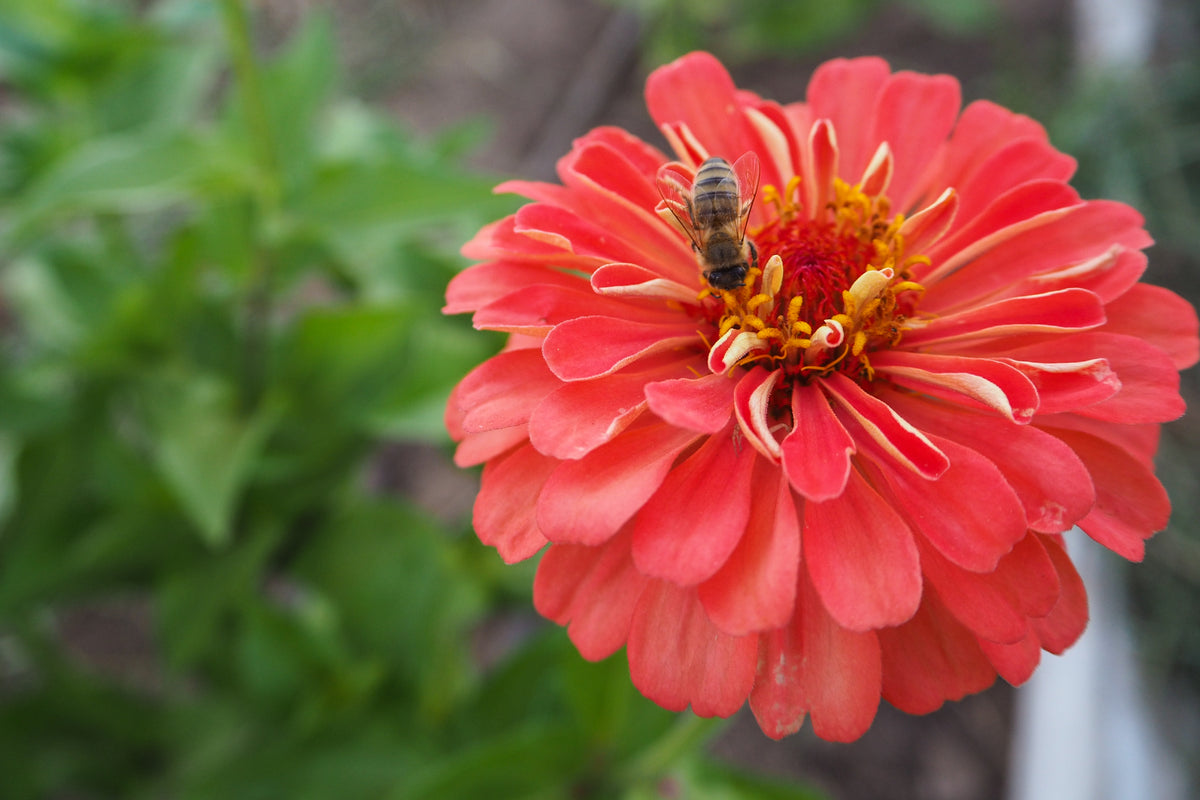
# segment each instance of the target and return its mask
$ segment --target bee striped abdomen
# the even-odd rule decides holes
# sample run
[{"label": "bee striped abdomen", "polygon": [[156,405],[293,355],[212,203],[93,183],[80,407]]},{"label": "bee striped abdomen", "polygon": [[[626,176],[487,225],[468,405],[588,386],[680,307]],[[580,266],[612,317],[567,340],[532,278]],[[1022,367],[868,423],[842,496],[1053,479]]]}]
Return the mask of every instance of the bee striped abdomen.
[{"label": "bee striped abdomen", "polygon": [[693,186],[692,208],[693,220],[697,228],[710,229],[728,220],[737,218],[739,206],[739,185],[728,161],[716,156],[707,159],[698,169]]}]

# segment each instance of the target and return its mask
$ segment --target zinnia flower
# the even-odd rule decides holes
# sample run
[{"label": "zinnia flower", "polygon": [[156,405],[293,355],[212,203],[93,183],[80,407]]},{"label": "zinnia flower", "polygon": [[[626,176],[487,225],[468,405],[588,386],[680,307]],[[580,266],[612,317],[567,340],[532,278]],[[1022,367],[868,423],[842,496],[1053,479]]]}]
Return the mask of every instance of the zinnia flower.
[{"label": "zinnia flower", "polygon": [[[537,610],[563,626],[585,659],[601,659],[626,646],[632,681],[665,708],[726,717],[748,701],[764,733],[776,739],[797,730],[807,715],[821,738],[852,741],[869,727],[881,697],[906,712],[925,713],[1003,678],[1016,685],[1030,677],[1043,650],[1059,654],[1079,637],[1087,621],[1086,595],[1062,535],[1074,526],[1127,560],[1141,559],[1145,540],[1168,522],[1169,500],[1152,470],[1160,423],[1183,414],[1177,371],[1197,361],[1197,315],[1178,295],[1139,282],[1151,241],[1136,210],[1116,202],[1083,200],[1068,184],[1076,163],[1053,148],[1038,123],[986,101],[961,108],[954,78],[897,72],[878,58],[831,61],[815,71],[804,102],[782,105],[737,88],[718,60],[698,52],[653,72],[647,84],[648,109],[674,151],[674,159],[619,128],[598,128],[578,140],[557,166],[562,185],[513,180],[497,188],[532,199],[514,215],[485,227],[463,250],[479,262],[451,281],[446,312],[474,312],[474,327],[510,333],[507,349],[470,373],[453,392],[446,414],[459,465],[485,465],[473,519],[479,537],[510,563],[543,553],[533,589]],[[757,156],[760,183],[748,221],[744,286],[712,286],[688,236],[687,186],[707,156],[738,162],[748,152]],[[674,213],[658,186],[681,188]],[[750,170],[735,187],[754,192]]]}]

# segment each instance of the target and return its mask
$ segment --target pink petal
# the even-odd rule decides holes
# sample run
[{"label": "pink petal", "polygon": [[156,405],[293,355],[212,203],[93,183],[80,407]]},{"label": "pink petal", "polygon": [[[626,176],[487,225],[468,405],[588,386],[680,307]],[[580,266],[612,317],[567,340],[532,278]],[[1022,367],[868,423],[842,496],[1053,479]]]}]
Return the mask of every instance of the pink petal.
[{"label": "pink petal", "polygon": [[986,578],[1004,591],[1011,604],[1026,616],[1039,618],[1048,616],[1059,602],[1062,588],[1056,567],[1047,552],[1047,545],[1042,544],[1045,537],[1032,531],[1002,559],[996,571]]},{"label": "pink petal", "polygon": [[910,621],[899,627],[879,630],[883,667],[883,697],[899,709],[911,714],[926,714],[938,709],[946,700],[956,700],[986,688],[994,682],[996,674],[982,652],[975,636],[952,616],[934,592],[927,592],[920,609]]},{"label": "pink petal", "polygon": [[468,268],[451,279],[446,292],[447,302],[442,311],[447,315],[474,311],[501,297],[528,286],[540,284],[553,284],[565,287],[579,287],[584,283],[579,277],[547,268],[543,265],[510,261],[496,261],[478,264]]},{"label": "pink petal", "polygon": [[1167,289],[1147,284],[1136,284],[1106,306],[1107,323],[1102,330],[1135,336],[1164,351],[1169,355],[1175,368],[1181,370],[1194,365],[1200,357],[1199,323],[1196,311],[1186,300]]},{"label": "pink petal", "polygon": [[937,481],[927,481],[906,470],[880,468],[875,487],[886,485],[891,490],[892,504],[906,516],[914,530],[918,531],[951,562],[972,572],[989,572],[995,569],[998,562],[1027,532],[1023,506],[1000,470],[986,458],[972,450],[947,439],[932,437],[935,443],[949,458],[950,466]]},{"label": "pink petal", "polygon": [[694,441],[695,435],[667,425],[643,425],[627,431],[578,460],[561,462],[548,478],[536,505],[537,524],[547,537],[558,543],[598,545],[614,535],[643,505],[658,488],[671,469],[680,452]]},{"label": "pink petal", "polygon": [[725,563],[743,535],[750,515],[750,478],[757,455],[753,449],[742,446],[732,437],[732,427],[708,437],[698,449],[673,468],[656,492],[644,505],[634,521],[633,555],[636,564],[643,573],[684,586],[694,585],[711,577]]},{"label": "pink petal", "polygon": [[856,450],[854,441],[832,411],[825,396],[816,385],[799,383],[793,387],[792,395],[793,429],[781,443],[782,466],[795,490],[809,500],[824,501],[839,496],[844,489],[851,469],[851,456]]},{"label": "pink petal", "polygon": [[1166,353],[1141,339],[1130,336],[1097,332],[1074,337],[1062,344],[1067,353],[1088,353],[1104,358],[1119,380],[1120,388],[1115,394],[1098,402],[1076,409],[1079,414],[1100,420],[1128,424],[1171,421],[1183,415],[1186,407],[1179,393],[1180,378],[1176,368]]},{"label": "pink petal", "polygon": [[465,434],[455,451],[454,462],[458,467],[469,467],[485,463],[501,455],[519,444],[528,443],[528,432],[526,424],[512,427],[472,434]]},{"label": "pink petal", "polygon": [[961,212],[965,220],[972,220],[998,196],[1031,181],[1057,181],[1064,184],[1075,171],[1076,160],[1056,150],[1041,136],[1012,140],[991,154],[973,173],[969,181],[959,187],[962,197]]},{"label": "pink petal", "polygon": [[1068,528],[1089,512],[1095,500],[1091,477],[1083,463],[1064,443],[1036,428],[1002,423],[996,416],[957,409],[888,391],[881,396],[921,429],[938,431],[940,435],[966,446],[983,455],[998,467],[1023,504],[1027,525],[1035,530],[1046,532],[1059,532]]},{"label": "pink petal", "polygon": [[580,281],[574,287],[541,284],[524,287],[494,300],[481,307],[472,318],[475,329],[493,330],[537,336],[543,336],[559,323],[582,317],[608,316],[623,319],[637,319],[643,323],[669,324],[678,319],[678,313],[660,306],[648,307],[646,302],[598,294]]},{"label": "pink petal", "polygon": [[685,317],[674,323],[640,322],[601,316],[588,316],[569,320],[558,325],[546,336],[542,351],[552,372],[564,381],[583,380],[609,374],[647,355],[698,344],[695,324]]},{"label": "pink petal", "polygon": [[1053,180],[1039,180],[1019,185],[1001,194],[987,195],[988,205],[969,217],[958,210],[951,224],[949,235],[935,240],[929,248],[923,248],[918,245],[908,245],[909,252],[923,253],[937,263],[958,253],[966,246],[972,245],[992,236],[1001,239],[1005,230],[1014,235],[1019,232],[1023,223],[1047,212],[1059,211],[1081,204],[1079,196],[1069,185]]},{"label": "pink petal", "polygon": [[725,428],[732,414],[735,382],[722,372],[697,378],[681,378],[648,384],[645,388],[645,396],[651,410],[668,423],[691,431],[714,434]]},{"label": "pink petal", "polygon": [[542,453],[560,459],[578,459],[616,436],[635,420],[644,408],[643,389],[646,379],[645,374],[622,375],[564,384],[545,398],[537,407],[530,418],[529,433],[531,443]]},{"label": "pink petal", "polygon": [[759,145],[758,137],[753,134],[743,112],[737,89],[725,68],[718,60],[708,53],[696,52],[684,56],[656,70],[649,76],[646,86],[646,103],[651,116],[660,127],[670,123],[685,123],[697,140],[705,145],[710,154],[721,155],[731,161]]},{"label": "pink petal", "polygon": [[949,75],[924,75],[908,72],[891,74],[878,95],[868,142],[888,142],[895,159],[895,168],[889,190],[896,210],[907,210],[923,189],[919,182],[950,133],[958,116],[961,103],[961,94],[958,81]]},{"label": "pink petal", "polygon": [[795,603],[795,590],[800,558],[800,528],[797,512],[788,483],[776,466],[763,459],[757,459],[752,487],[751,513],[742,540],[718,572],[698,587],[698,596],[709,618],[716,627],[732,635],[742,635],[781,627],[791,618]]},{"label": "pink petal", "polygon": [[1123,449],[1103,440],[1076,431],[1052,430],[1054,434],[1068,444],[1079,456],[1090,472],[1096,488],[1096,504],[1090,513],[1078,522],[1079,527],[1100,544],[1130,561],[1141,561],[1144,556],[1144,541],[1166,526],[1170,512],[1170,503],[1166,493],[1151,467],[1140,462]]},{"label": "pink petal", "polygon": [[741,433],[752,447],[772,462],[779,462],[780,448],[774,429],[780,423],[770,414],[770,403],[772,392],[783,374],[778,370],[770,370],[757,366],[746,372],[738,381],[734,393],[734,409]]},{"label": "pink petal", "polygon": [[891,350],[872,355],[872,367],[899,385],[927,394],[996,411],[1013,421],[1024,423],[1031,419],[1038,407],[1039,399],[1033,383],[1016,368],[995,360]]},{"label": "pink petal", "polygon": [[953,564],[938,553],[937,549],[925,544],[920,546],[922,569],[927,579],[950,612],[979,638],[995,642],[1014,643],[1025,637],[1027,632],[1027,619],[1015,608],[1003,585],[998,585],[987,576],[965,570]]},{"label": "pink petal", "polygon": [[1025,683],[1032,675],[1040,661],[1041,645],[1036,635],[1030,633],[1017,642],[1003,644],[980,638],[979,644],[985,656],[1003,679],[1013,686],[1019,686]]},{"label": "pink petal", "polygon": [[870,138],[870,127],[878,96],[889,76],[890,70],[887,63],[879,58],[868,57],[853,59],[836,59],[823,63],[814,72],[807,88],[807,99],[813,120],[830,119],[837,134],[842,176],[859,176],[880,140]]},{"label": "pink petal", "polygon": [[507,564],[530,558],[548,542],[538,528],[534,515],[537,499],[547,478],[559,462],[542,455],[528,444],[517,449],[503,459],[491,461],[484,466],[481,488],[474,507],[473,525],[482,544],[496,547],[499,554]]},{"label": "pink petal", "polygon": [[[634,264],[606,264],[591,274],[591,285],[595,292],[605,296],[635,299],[646,299],[651,298],[685,304],[695,304],[697,295],[694,285],[681,283],[671,279],[662,277],[658,272]],[[695,275],[694,264],[689,267],[687,278],[692,279]]]},{"label": "pink petal", "polygon": [[979,338],[991,338],[1027,334],[1056,333],[1100,327],[1105,320],[1103,307],[1098,297],[1089,291],[1071,288],[1039,295],[1010,298],[931,319],[920,327],[905,331],[903,345],[908,348],[930,344],[943,345],[947,343]]},{"label": "pink petal", "polygon": [[805,201],[806,207],[813,210],[814,217],[817,209],[824,209],[831,198],[834,179],[838,177],[839,151],[833,124],[827,119],[819,119],[813,125],[807,137],[806,160],[807,169],[812,178],[801,185],[806,194]]},{"label": "pink petal", "polygon": [[1033,120],[989,101],[979,100],[971,103],[963,110],[945,150],[942,167],[938,173],[934,185],[962,187],[967,184],[976,170],[993,154],[1012,141],[1030,138],[1048,141],[1043,126]]},{"label": "pink petal", "polygon": [[854,631],[864,631],[902,623],[915,612],[921,598],[921,575],[917,549],[908,526],[892,507],[854,470],[841,497],[823,503],[809,502],[805,504],[802,547],[813,584],[830,614],[841,626]]},{"label": "pink petal", "polygon": [[501,353],[484,362],[469,373],[460,383],[454,393],[454,401],[464,412],[460,427],[464,432],[471,433],[520,425],[527,422],[533,409],[546,396],[563,384],[548,369],[538,350],[520,350]]},{"label": "pink petal", "polygon": [[1031,627],[1037,635],[1043,648],[1054,654],[1060,654],[1076,642],[1086,627],[1089,615],[1086,588],[1060,540],[1052,537],[1042,537],[1046,551],[1057,570],[1061,589],[1059,600],[1047,618],[1031,620]]},{"label": "pink petal", "polygon": [[932,203],[905,220],[900,232],[904,239],[907,252],[914,253],[924,253],[929,245],[939,240],[950,227],[958,211],[959,201],[955,190],[949,187]]},{"label": "pink petal", "polygon": [[603,144],[612,149],[639,171],[650,181],[654,179],[660,166],[668,160],[662,151],[622,128],[615,126],[601,126],[591,130],[575,141],[575,145],[579,147],[594,143]]},{"label": "pink petal", "polygon": [[1148,246],[1153,242],[1143,228],[1143,217],[1129,206],[1109,201],[1089,201],[1043,225],[1034,227],[1005,240],[966,263],[948,262],[939,266],[939,280],[926,284],[927,291],[922,301],[922,309],[941,313],[974,302],[1023,279],[1062,268],[1105,253],[1115,244],[1137,250]]},{"label": "pink petal", "polygon": [[764,733],[771,738],[780,739],[799,730],[807,710],[811,715],[815,734],[829,741],[850,742],[864,735],[874,719],[880,699],[881,661],[878,640],[875,632],[856,633],[841,627],[826,612],[810,583],[802,576],[796,613],[790,625],[763,636],[758,679],[750,698],[751,708]]},{"label": "pink petal", "polygon": [[628,533],[624,533],[599,547],[551,544],[539,563],[533,587],[534,604],[539,613],[561,625],[568,625],[568,634],[584,658],[595,661],[608,657],[626,643],[636,603],[648,580],[634,568],[630,555]]},{"label": "pink petal", "polygon": [[686,372],[686,361],[672,356],[659,363],[649,358],[643,368],[623,371],[597,379],[562,384],[542,400],[529,417],[529,440],[541,453],[562,459],[577,459],[618,435],[636,419],[645,407],[644,389],[650,382],[661,381]]},{"label": "pink petal", "polygon": [[758,639],[756,635],[736,637],[721,632],[708,620],[694,590],[681,588],[663,581],[651,581],[642,592],[635,610],[628,638],[627,651],[632,682],[649,699],[669,710],[680,711],[690,705],[697,716],[729,716],[740,708],[753,687],[757,661]]},{"label": "pink petal", "polygon": [[[898,464],[928,479],[936,479],[949,467],[949,460],[924,435],[896,413],[890,406],[869,394],[842,373],[833,372],[822,381],[822,387],[858,425],[860,429]],[[857,429],[852,435],[858,435]]]}]

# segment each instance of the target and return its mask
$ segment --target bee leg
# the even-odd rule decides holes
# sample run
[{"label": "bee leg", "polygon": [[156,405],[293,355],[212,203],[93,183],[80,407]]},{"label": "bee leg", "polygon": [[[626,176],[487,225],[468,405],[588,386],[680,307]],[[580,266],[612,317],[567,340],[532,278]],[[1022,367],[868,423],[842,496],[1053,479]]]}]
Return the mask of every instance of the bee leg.
[{"label": "bee leg", "polygon": [[753,269],[758,267],[758,252],[753,242],[748,242],[748,244],[750,255],[750,267]]}]

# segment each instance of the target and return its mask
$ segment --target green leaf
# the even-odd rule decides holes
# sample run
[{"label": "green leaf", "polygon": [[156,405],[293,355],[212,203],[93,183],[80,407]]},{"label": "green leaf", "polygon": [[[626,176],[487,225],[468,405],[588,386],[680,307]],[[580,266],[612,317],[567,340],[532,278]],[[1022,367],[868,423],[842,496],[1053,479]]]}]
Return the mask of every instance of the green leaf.
[{"label": "green leaf", "polygon": [[141,395],[152,452],[159,470],[206,543],[213,547],[223,547],[231,537],[233,512],[239,495],[278,416],[275,410],[265,406],[249,416],[238,413],[233,388],[214,376],[168,372],[144,382]]},{"label": "green leaf", "polygon": [[8,247],[20,245],[53,215],[66,212],[107,211],[126,213],[152,211],[189,199],[203,185],[240,182],[238,175],[251,171],[234,160],[235,150],[221,148],[212,141],[189,132],[165,135],[139,133],[113,136],[84,143],[57,163],[33,185],[23,199],[11,228],[4,238]]},{"label": "green leaf", "polygon": [[679,769],[665,780],[676,782],[680,796],[695,800],[825,800],[825,796],[810,787],[764,777],[747,772],[696,754],[683,763]]},{"label": "green leaf", "polygon": [[492,800],[514,800],[518,798],[570,796],[570,779],[577,770],[582,753],[581,745],[572,729],[536,722],[531,722],[506,731],[495,738],[459,753],[431,761],[426,768],[416,773],[406,787],[391,796],[396,800],[444,800],[448,798],[488,798]]},{"label": "green leaf", "polygon": [[477,619],[483,605],[479,587],[471,582],[452,559],[447,535],[419,514],[399,504],[360,501],[330,521],[296,564],[297,574],[324,597],[349,639],[367,651],[387,658],[392,670],[410,685],[422,711],[428,718],[442,717],[467,684],[469,669],[465,630]]}]

